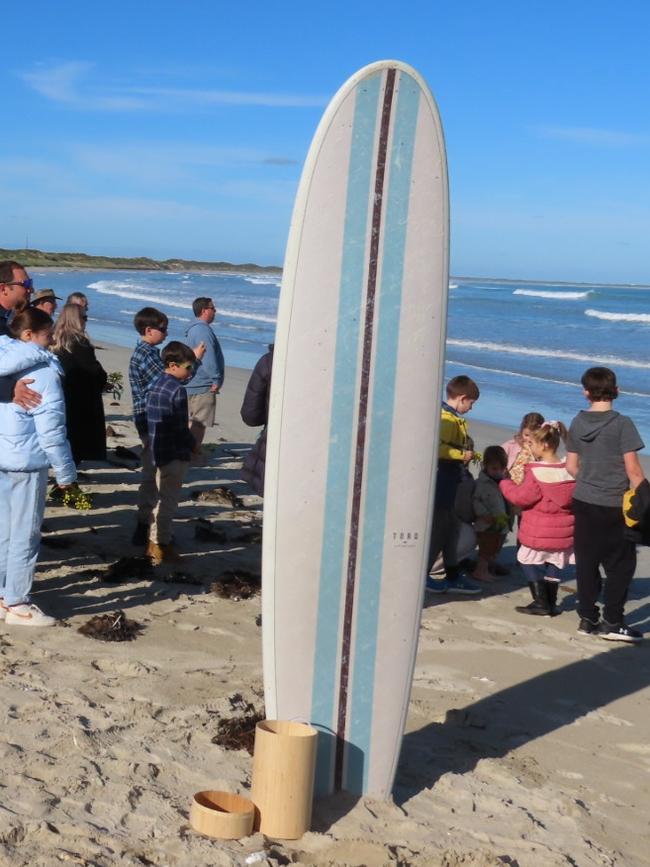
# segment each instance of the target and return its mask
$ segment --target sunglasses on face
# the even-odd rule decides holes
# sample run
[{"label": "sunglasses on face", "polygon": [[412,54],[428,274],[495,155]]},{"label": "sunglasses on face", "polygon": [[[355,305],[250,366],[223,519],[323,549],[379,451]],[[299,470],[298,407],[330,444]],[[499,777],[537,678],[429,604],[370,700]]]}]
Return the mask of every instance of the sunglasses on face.
[{"label": "sunglasses on face", "polygon": [[23,281],[9,281],[4,285],[13,286],[20,286],[27,290],[33,290],[33,281],[30,277],[25,280]]}]

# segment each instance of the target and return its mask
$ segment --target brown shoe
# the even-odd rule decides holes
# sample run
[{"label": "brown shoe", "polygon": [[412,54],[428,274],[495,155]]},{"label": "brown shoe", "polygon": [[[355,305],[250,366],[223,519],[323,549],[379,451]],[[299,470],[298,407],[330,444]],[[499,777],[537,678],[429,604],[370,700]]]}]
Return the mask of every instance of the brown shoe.
[{"label": "brown shoe", "polygon": [[161,546],[156,543],[150,541],[147,546],[146,551],[146,556],[150,558],[154,566],[160,565],[164,559],[164,553],[163,546]]},{"label": "brown shoe", "polygon": [[153,565],[157,566],[163,563],[176,563],[180,562],[180,558],[177,552],[171,544],[162,545],[149,541],[146,551],[146,555],[151,559]]}]

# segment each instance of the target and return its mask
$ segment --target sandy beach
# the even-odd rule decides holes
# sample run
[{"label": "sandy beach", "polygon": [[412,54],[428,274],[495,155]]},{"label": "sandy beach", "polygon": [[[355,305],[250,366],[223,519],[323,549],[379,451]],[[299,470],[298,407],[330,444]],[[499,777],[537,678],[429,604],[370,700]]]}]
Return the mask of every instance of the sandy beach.
[{"label": "sandy beach", "polygon": [[[477,598],[437,597],[426,602],[407,729],[392,803],[336,797],[315,804],[313,830],[296,842],[266,841],[259,834],[241,841],[215,842],[193,833],[187,822],[192,794],[203,789],[249,790],[252,759],[245,750],[226,750],[216,742],[219,722],[249,703],[262,710],[260,598],[224,599],[210,589],[225,572],[260,574],[261,501],[240,481],[241,458],[258,432],[242,424],[238,412],[250,372],[230,367],[219,403],[206,466],[191,468],[175,528],[182,564],[137,578],[105,581],[111,563],[141,553],[131,545],[138,475],[135,462],[114,450],[138,446],[127,389],[119,403],[105,397],[111,461],[88,465],[82,487],[94,495],[94,508],[86,513],[48,504],[34,600],[62,620],[54,629],[29,631],[0,625],[1,694],[4,719],[0,741],[0,864],[21,865],[240,865],[253,853],[265,851],[263,864],[401,865],[558,867],[562,865],[640,867],[648,864],[650,773],[650,643],[628,646],[578,636],[574,581],[561,586],[562,615],[555,618],[528,618],[513,611],[529,597],[517,570]],[[133,642],[102,642],[76,631],[91,617],[119,610],[143,627]],[[642,549],[628,607],[628,621],[644,631],[650,618],[650,555]],[[471,420],[469,427],[479,449],[509,438],[511,431]],[[129,351],[103,345],[97,355],[107,371],[127,371]],[[208,494],[221,485],[238,495],[235,503],[218,502]],[[511,536],[503,561],[514,564],[514,540]]]}]

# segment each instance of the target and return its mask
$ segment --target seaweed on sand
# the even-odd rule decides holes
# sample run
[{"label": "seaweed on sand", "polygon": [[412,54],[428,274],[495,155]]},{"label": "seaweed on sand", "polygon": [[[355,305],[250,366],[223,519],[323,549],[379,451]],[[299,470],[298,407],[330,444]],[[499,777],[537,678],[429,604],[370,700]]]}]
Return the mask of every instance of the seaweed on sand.
[{"label": "seaweed on sand", "polygon": [[241,499],[229,488],[222,486],[218,486],[208,490],[199,491],[192,494],[192,499],[199,501],[212,503],[217,505],[228,506],[232,508],[239,508],[243,505]]},{"label": "seaweed on sand", "polygon": [[260,593],[261,577],[259,574],[254,574],[243,569],[233,571],[222,572],[217,581],[213,582],[210,588],[214,593],[222,598],[231,599],[234,601],[238,601],[242,599],[248,599]]},{"label": "seaweed on sand", "polygon": [[246,749],[251,756],[254,748],[255,730],[257,723],[265,719],[264,709],[259,710],[252,703],[248,702],[238,693],[229,698],[231,709],[238,710],[238,714],[220,719],[217,726],[217,734],[212,738],[212,742],[219,745],[228,750]]},{"label": "seaweed on sand", "polygon": [[142,624],[128,619],[121,609],[112,613],[103,615],[97,615],[91,618],[84,624],[78,628],[78,632],[89,637],[105,641],[130,641],[135,639],[144,628]]}]

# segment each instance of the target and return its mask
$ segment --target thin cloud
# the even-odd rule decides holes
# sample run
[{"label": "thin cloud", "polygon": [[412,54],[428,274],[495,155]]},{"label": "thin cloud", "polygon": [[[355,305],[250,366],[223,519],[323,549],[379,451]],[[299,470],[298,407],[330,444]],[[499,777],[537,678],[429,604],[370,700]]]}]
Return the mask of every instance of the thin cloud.
[{"label": "thin cloud", "polygon": [[249,170],[261,166],[295,166],[300,162],[287,156],[269,154],[253,148],[224,147],[193,145],[182,142],[152,142],[108,143],[101,145],[78,144],[68,147],[74,164],[82,166],[97,175],[111,174],[136,179],[140,182],[168,183],[174,181],[190,182],[194,178],[204,184],[206,171],[212,175],[223,169]]},{"label": "thin cloud", "polygon": [[92,68],[92,64],[81,62],[69,62],[46,68],[38,68],[32,71],[20,73],[19,77],[37,92],[43,96],[57,102],[74,103],[79,99],[78,88],[78,83]]},{"label": "thin cloud", "polygon": [[595,146],[614,147],[620,148],[644,146],[650,144],[650,135],[623,131],[588,127],[543,126],[534,127],[535,132],[545,138]]},{"label": "thin cloud", "polygon": [[299,164],[299,160],[287,157],[269,157],[262,160],[263,165],[284,166],[293,166]]},{"label": "thin cloud", "polygon": [[211,106],[216,105],[230,105],[272,107],[323,107],[327,101],[324,97],[305,95],[231,91],[204,89],[175,88],[136,87],[131,88],[131,92],[140,96],[150,97],[164,104],[174,101],[179,104],[191,102],[197,105]]},{"label": "thin cloud", "polygon": [[323,107],[328,101],[324,96],[283,93],[251,92],[229,90],[170,87],[138,86],[110,83],[93,83],[90,79],[94,68],[92,64],[85,62],[68,62],[45,67],[41,65],[32,70],[18,73],[19,77],[30,87],[42,96],[52,101],[75,109],[107,111],[186,111],[188,107],[247,106],[278,108],[304,108]]}]

